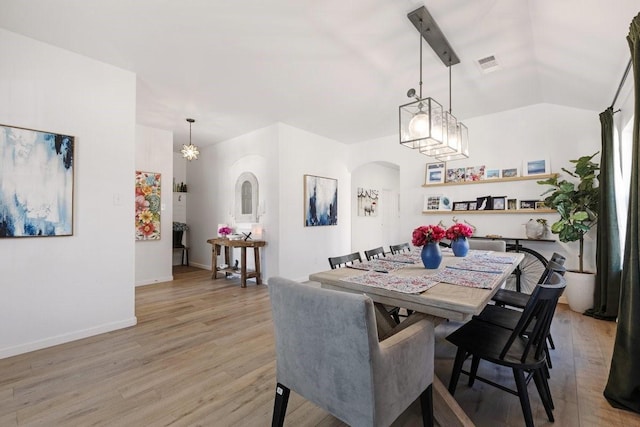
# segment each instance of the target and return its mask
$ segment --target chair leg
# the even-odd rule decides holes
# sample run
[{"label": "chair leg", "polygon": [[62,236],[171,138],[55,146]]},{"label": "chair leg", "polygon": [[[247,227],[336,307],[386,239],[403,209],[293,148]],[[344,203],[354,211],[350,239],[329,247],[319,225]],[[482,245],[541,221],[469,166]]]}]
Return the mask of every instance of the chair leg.
[{"label": "chair leg", "polygon": [[545,384],[545,379],[541,369],[536,369],[533,374],[533,377],[544,407],[548,418],[550,422],[554,422],[554,419],[552,411],[553,409],[553,404],[549,389],[547,384]]},{"label": "chair leg", "polygon": [[526,380],[525,381],[524,371],[520,369],[513,368],[513,372],[522,409],[525,421],[525,425],[528,427],[532,427],[534,426],[531,408],[528,394]]},{"label": "chair leg", "polygon": [[543,344],[544,346],[544,350],[546,357],[546,362],[549,369],[552,369],[552,362],[550,356],[549,348],[546,342],[546,340]]},{"label": "chair leg", "polygon": [[552,338],[551,334],[549,333],[547,337],[548,342],[550,347],[555,350],[555,345]]},{"label": "chair leg", "polygon": [[282,427],[284,423],[284,420],[289,397],[290,393],[290,389],[286,387],[279,383],[277,383],[276,388],[276,392],[274,404],[274,408],[272,422],[272,427]]},{"label": "chair leg", "polygon": [[420,397],[421,407],[422,411],[423,425],[425,427],[434,427],[433,396],[433,391],[432,393],[433,386],[431,383],[423,392]]},{"label": "chair leg", "polygon": [[455,392],[464,361],[466,357],[466,352],[463,348],[458,348],[455,359],[450,380],[448,389],[451,395],[453,396]]},{"label": "chair leg", "polygon": [[480,358],[474,355],[472,359],[472,361],[469,378],[468,382],[468,386],[471,387],[473,386],[477,373],[480,361]]}]

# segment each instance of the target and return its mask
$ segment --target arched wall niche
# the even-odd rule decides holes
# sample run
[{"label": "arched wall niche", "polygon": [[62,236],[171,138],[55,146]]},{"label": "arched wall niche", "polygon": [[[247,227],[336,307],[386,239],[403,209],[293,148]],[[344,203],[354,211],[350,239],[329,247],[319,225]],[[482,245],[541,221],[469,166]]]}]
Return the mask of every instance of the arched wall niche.
[{"label": "arched wall niche", "polygon": [[243,172],[237,179],[235,187],[235,218],[236,222],[251,223],[257,222],[257,217],[259,194],[259,185],[256,176],[250,172]]}]

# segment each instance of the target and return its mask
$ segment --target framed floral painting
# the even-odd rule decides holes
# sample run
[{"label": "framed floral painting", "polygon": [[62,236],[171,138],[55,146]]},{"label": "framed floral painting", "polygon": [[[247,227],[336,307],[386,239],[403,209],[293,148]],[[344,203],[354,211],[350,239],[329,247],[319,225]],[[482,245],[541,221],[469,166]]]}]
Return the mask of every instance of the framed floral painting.
[{"label": "framed floral painting", "polygon": [[136,240],[160,240],[161,236],[160,218],[161,206],[161,173],[136,171],[135,186],[135,235]]}]

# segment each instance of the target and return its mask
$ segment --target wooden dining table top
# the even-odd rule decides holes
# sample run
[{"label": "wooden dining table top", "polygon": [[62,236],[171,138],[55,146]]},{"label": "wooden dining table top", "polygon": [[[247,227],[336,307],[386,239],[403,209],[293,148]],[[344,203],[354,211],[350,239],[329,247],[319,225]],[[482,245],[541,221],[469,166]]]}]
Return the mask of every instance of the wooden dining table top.
[{"label": "wooden dining table top", "polygon": [[[441,282],[421,293],[417,294],[404,293],[390,289],[369,286],[354,282],[350,278],[364,274],[363,270],[352,268],[341,268],[310,274],[309,280],[319,282],[325,288],[367,294],[374,302],[408,309],[442,318],[463,321],[469,320],[473,315],[479,314],[499,288],[501,283],[508,277],[525,256],[521,253],[491,252],[492,255],[513,257],[513,261],[504,272],[498,273],[500,276],[491,289],[485,289],[469,287]],[[442,269],[460,262],[466,258],[455,257],[451,252],[443,252],[443,259],[439,268],[431,270],[425,269],[422,263],[411,264],[386,274],[404,277],[425,276],[432,276]]]}]

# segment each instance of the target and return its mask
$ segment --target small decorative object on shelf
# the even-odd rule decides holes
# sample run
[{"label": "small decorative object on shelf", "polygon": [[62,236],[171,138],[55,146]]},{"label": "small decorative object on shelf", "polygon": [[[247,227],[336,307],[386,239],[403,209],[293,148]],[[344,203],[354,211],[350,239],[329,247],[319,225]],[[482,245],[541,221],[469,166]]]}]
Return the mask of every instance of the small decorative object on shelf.
[{"label": "small decorative object on shelf", "polygon": [[542,239],[547,238],[550,230],[546,219],[539,218],[535,220],[531,218],[525,225],[525,229],[527,238],[534,239]]},{"label": "small decorative object on shelf", "polygon": [[467,255],[469,248],[469,244],[467,238],[472,236],[475,230],[470,226],[466,224],[457,223],[457,222],[447,229],[445,233],[446,237],[451,240],[451,247],[453,252],[456,257],[464,257]]},{"label": "small decorative object on shelf", "polygon": [[174,183],[174,192],[187,192],[187,184],[181,182],[179,183]]},{"label": "small decorative object on shelf", "polygon": [[412,244],[418,247],[422,246],[421,259],[426,269],[437,269],[441,263],[442,255],[438,242],[445,237],[445,229],[438,225],[428,225],[426,226],[421,226],[415,229],[412,234]]},{"label": "small decorative object on shelf", "polygon": [[222,237],[228,237],[233,231],[231,228],[225,225],[218,229],[218,234]]}]

